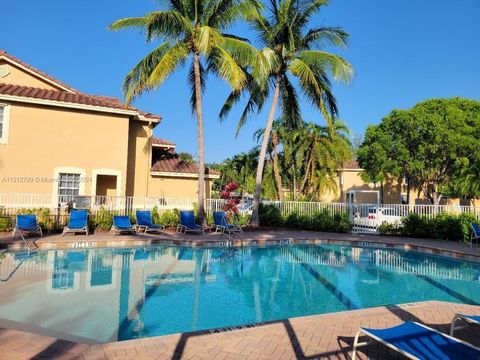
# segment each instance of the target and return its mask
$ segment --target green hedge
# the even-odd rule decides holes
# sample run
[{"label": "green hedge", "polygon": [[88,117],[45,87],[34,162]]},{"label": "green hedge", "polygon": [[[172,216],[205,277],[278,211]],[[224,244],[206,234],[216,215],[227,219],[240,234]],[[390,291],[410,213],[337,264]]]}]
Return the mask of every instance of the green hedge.
[{"label": "green hedge", "polygon": [[392,235],[422,238],[442,239],[456,241],[462,241],[466,242],[470,240],[471,232],[471,225],[476,222],[475,216],[470,213],[454,214],[442,213],[433,218],[428,218],[415,214],[410,214],[402,219],[402,225],[390,225],[384,224],[379,227],[380,234],[385,235]]},{"label": "green hedge", "polygon": [[287,216],[283,216],[278,208],[273,205],[265,205],[261,204],[259,209],[261,226],[284,227],[302,230],[307,230],[331,232],[341,232],[343,233],[352,231],[352,224],[350,221],[348,212],[338,212],[333,214],[330,210],[326,209],[312,214],[313,215],[305,215],[294,212],[291,213]]}]

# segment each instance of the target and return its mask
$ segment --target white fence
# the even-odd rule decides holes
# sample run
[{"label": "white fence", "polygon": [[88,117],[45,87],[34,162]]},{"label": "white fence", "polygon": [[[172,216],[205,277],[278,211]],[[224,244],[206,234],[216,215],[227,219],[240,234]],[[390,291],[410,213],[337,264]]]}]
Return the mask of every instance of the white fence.
[{"label": "white fence", "polygon": [[[266,201],[262,203],[276,206],[284,217],[292,213],[296,213],[301,215],[314,216],[322,211],[327,210],[333,214],[342,213],[349,213],[354,227],[353,232],[376,232],[379,226],[384,223],[390,224],[401,223],[401,218],[413,213],[417,214],[423,217],[432,218],[444,213],[451,213],[456,214],[471,213],[480,221],[480,208],[472,206],[442,205],[413,205],[391,204],[360,204],[282,201]],[[94,214],[102,208],[108,210],[114,210],[121,214],[129,213],[138,209],[152,210],[155,206],[159,212],[176,209],[183,210],[192,210],[197,199],[164,197],[92,196],[57,196],[50,194],[6,193],[0,193],[0,215],[13,215],[21,208],[46,208],[57,214],[67,208],[69,202],[73,207],[89,209]],[[221,210],[225,204],[225,200],[219,199],[207,199],[205,205],[207,213]],[[240,209],[242,213],[249,213],[251,209],[251,203],[242,203]]]}]

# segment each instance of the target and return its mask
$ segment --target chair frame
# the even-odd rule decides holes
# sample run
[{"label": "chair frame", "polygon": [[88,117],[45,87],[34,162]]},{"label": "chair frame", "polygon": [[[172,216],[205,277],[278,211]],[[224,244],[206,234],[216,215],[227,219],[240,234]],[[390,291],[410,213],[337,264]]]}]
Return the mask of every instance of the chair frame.
[{"label": "chair frame", "polygon": [[226,214],[223,211],[224,215],[222,221],[226,223],[224,225],[220,224],[214,224],[213,226],[215,230],[213,231],[216,233],[220,233],[222,237],[225,233],[230,239],[232,235],[238,234],[239,236],[243,236],[243,231],[240,225],[234,224],[229,224],[226,218]]},{"label": "chair frame", "polygon": [[476,246],[478,247],[479,240],[480,238],[480,234],[478,233],[477,232],[474,226],[474,224],[472,224],[471,227],[472,232],[471,230],[470,242],[470,246],[473,247],[473,241],[476,240]]},{"label": "chair frame", "polygon": [[138,235],[138,228],[137,230],[136,226],[132,225],[130,229],[125,228],[121,228],[115,225],[114,220],[113,221],[113,222],[110,232],[114,237],[118,232],[119,234],[124,233],[133,233],[136,235]]},{"label": "chair frame", "polygon": [[89,233],[88,218],[88,213],[87,215],[87,221],[86,226],[85,226],[81,228],[70,228],[69,229],[68,224],[64,227],[62,234],[62,237],[66,235],[68,233],[85,232],[85,233],[88,237]]},{"label": "chair frame", "polygon": [[134,226],[137,230],[137,233],[140,233],[143,229],[143,231],[146,235],[147,232],[157,232],[160,230],[165,230],[165,226],[163,225],[161,225],[153,224],[153,221],[152,224],[157,226],[154,228],[150,227],[147,225],[139,225],[138,222],[138,215],[137,218],[137,224],[132,226]]},{"label": "chair frame", "polygon": [[[43,233],[42,229],[38,223],[37,221],[36,214],[35,216],[36,228],[22,229],[18,227],[18,216],[25,215],[31,215],[29,214],[20,214],[16,216],[15,221],[15,225],[13,229],[13,238],[14,240],[17,233],[18,233],[30,252],[30,246],[26,240],[24,236],[24,234],[36,233],[40,233],[40,237],[43,237]],[[34,245],[36,245],[35,242]]]},{"label": "chair frame", "polygon": [[[419,360],[417,357],[407,352],[384,340],[370,333],[364,328],[360,328],[360,330],[356,333],[355,337],[352,351],[351,360],[356,360],[356,352],[359,347],[364,346],[370,344],[373,340],[378,342],[403,355],[409,359],[415,360]],[[480,350],[474,346],[466,342],[453,337],[453,336],[445,334],[439,331],[424,325],[417,322],[412,322],[428,330],[436,333],[440,335],[451,339],[457,342],[472,348],[476,350]],[[370,339],[364,342],[359,342],[359,337],[363,335],[369,337]]]},{"label": "chair frame", "polygon": [[[185,225],[180,222],[178,225],[177,224],[176,232],[178,233],[182,233],[186,234],[188,232],[200,232],[204,235],[205,234],[205,230],[203,226],[199,225],[198,226],[200,227],[195,228],[191,228]],[[180,220],[181,222],[181,214],[180,216]],[[184,211],[187,212],[189,211]],[[197,225],[196,223],[195,225]]]},{"label": "chair frame", "polygon": [[[450,336],[453,336],[455,330],[457,330],[465,328],[471,325],[475,325],[480,326],[480,321],[477,321],[468,317],[468,316],[461,314],[455,314],[454,318],[452,320],[450,327]],[[456,326],[455,327],[455,323],[459,320],[460,320],[467,324]]]}]

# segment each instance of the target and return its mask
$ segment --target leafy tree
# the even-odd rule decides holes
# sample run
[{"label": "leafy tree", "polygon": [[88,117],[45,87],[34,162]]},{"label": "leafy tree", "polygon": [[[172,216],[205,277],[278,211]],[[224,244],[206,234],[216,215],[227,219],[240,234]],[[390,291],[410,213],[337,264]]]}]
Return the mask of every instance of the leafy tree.
[{"label": "leafy tree", "polygon": [[471,184],[472,176],[467,176],[467,169],[480,160],[480,102],[472,100],[459,98],[451,99],[432,99],[418,104],[409,110],[394,110],[377,125],[369,127],[366,132],[365,140],[359,150],[359,161],[370,180],[383,182],[387,178],[392,177],[405,176],[409,184],[421,190],[433,204],[438,204],[441,198],[441,192],[458,196],[465,195],[470,192],[465,185],[459,186],[459,180],[463,179]]},{"label": "leafy tree", "polygon": [[[321,7],[327,4],[328,0],[297,1],[293,0],[269,0],[264,13],[260,14],[252,20],[252,24],[264,48],[263,53],[270,61],[271,66],[269,86],[257,86],[253,81],[244,89],[249,91],[249,99],[238,125],[239,129],[245,122],[249,114],[262,108],[269,95],[273,90],[272,102],[266,124],[257,167],[255,194],[252,218],[252,226],[259,226],[259,220],[258,213],[266,154],[277,107],[279,100],[282,114],[292,124],[301,122],[301,112],[298,100],[298,92],[291,77],[297,78],[301,92],[322,112],[328,124],[337,114],[337,106],[332,91],[328,74],[333,74],[334,78],[347,81],[351,78],[352,71],[351,66],[341,57],[319,49],[326,44],[343,47],[345,46],[348,34],[339,27],[320,27],[308,28],[312,16],[319,11]],[[228,113],[234,103],[241,99],[242,91],[233,91],[227,100],[220,114],[222,118]]]},{"label": "leafy tree", "polygon": [[177,154],[181,160],[182,160],[188,164],[192,164],[195,163],[195,157],[191,153],[185,152],[179,152]]},{"label": "leafy tree", "polygon": [[211,71],[227,82],[236,92],[245,86],[247,78],[243,68],[250,67],[256,78],[261,78],[268,70],[268,64],[257,50],[241,38],[223,32],[236,21],[247,18],[256,11],[252,2],[239,0],[166,0],[166,10],[150,12],[141,17],[124,18],[112,23],[109,28],[115,30],[135,28],[144,32],[148,43],[159,39],[161,43],[134,67],[124,80],[123,87],[127,104],[144,92],[156,89],[180,66],[191,58],[188,80],[191,91],[191,106],[197,120],[198,162],[198,215],[200,223],[205,223],[204,203],[205,175],[202,94],[205,88],[207,72]]}]

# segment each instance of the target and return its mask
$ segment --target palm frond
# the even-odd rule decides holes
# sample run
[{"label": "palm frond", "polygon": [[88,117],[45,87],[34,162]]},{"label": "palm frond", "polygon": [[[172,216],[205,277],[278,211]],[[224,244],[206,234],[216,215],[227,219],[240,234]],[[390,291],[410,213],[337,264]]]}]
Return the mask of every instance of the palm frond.
[{"label": "palm frond", "polygon": [[317,27],[309,30],[303,39],[303,48],[307,49],[314,45],[321,47],[328,45],[338,46],[345,49],[349,34],[339,27]]}]

